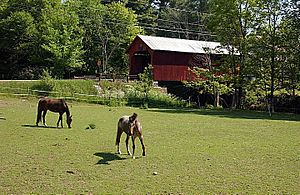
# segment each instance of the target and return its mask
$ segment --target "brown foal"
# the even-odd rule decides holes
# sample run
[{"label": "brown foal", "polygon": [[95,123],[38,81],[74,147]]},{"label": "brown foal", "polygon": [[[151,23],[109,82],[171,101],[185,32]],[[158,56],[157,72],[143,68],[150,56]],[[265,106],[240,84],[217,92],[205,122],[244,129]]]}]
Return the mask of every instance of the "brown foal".
[{"label": "brown foal", "polygon": [[[135,158],[134,154],[135,150],[135,138],[138,137],[141,143],[143,152],[142,155],[145,156],[145,150],[144,139],[142,133],[142,127],[139,121],[138,120],[136,112],[135,114],[134,112],[132,116],[124,116],[119,119],[117,127],[117,135],[116,139],[117,151],[118,154],[121,154],[120,147],[120,139],[123,132],[124,132],[127,134],[126,141],[126,147],[128,155],[132,155],[132,156],[133,160]],[[132,140],[132,154],[130,152],[128,144],[129,140],[130,136]]]}]

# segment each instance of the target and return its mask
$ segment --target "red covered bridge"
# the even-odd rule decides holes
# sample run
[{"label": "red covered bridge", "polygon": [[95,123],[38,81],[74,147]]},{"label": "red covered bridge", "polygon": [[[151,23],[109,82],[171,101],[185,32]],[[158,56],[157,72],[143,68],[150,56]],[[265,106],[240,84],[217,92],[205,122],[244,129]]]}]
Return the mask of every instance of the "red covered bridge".
[{"label": "red covered bridge", "polygon": [[153,69],[154,81],[177,81],[190,80],[192,79],[192,75],[188,68],[195,66],[206,66],[209,60],[211,60],[212,64],[219,62],[220,57],[229,53],[227,49],[222,48],[220,43],[216,42],[212,42],[169,38],[148,36],[138,35],[133,41],[127,50],[129,57],[130,64],[129,69],[129,75],[132,76],[143,72],[145,67],[152,63]]}]

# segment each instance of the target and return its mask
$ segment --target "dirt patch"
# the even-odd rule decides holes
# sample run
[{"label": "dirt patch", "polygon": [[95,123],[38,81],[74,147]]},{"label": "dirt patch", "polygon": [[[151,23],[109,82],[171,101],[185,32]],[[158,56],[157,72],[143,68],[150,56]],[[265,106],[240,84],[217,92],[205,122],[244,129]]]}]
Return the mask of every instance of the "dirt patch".
[{"label": "dirt patch", "polygon": [[8,107],[13,104],[12,103],[12,102],[5,100],[0,100],[0,108]]}]

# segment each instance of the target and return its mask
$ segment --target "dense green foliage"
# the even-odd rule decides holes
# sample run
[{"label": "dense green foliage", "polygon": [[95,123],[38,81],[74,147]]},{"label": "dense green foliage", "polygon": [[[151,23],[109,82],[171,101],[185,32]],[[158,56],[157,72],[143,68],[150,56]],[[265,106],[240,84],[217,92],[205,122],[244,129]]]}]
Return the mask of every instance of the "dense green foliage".
[{"label": "dense green foliage", "polygon": [[284,90],[290,94],[295,95],[300,86],[300,71],[299,50],[299,37],[300,33],[299,28],[299,18],[297,19],[300,8],[300,4],[295,1],[266,0],[234,0],[230,1],[210,0],[210,7],[213,13],[210,17],[210,28],[217,33],[219,40],[225,45],[230,45],[236,47],[240,53],[239,59],[235,61],[231,61],[231,67],[238,63],[239,65],[239,72],[231,71],[236,78],[233,83],[235,87],[237,94],[238,105],[247,103],[247,96],[251,94],[253,90],[257,91],[259,95],[268,101],[272,112],[274,104],[274,96],[277,91]]},{"label": "dense green foliage", "polygon": [[142,29],[137,24],[137,17],[132,10],[127,8],[125,3],[113,3],[105,5],[98,1],[83,0],[77,1],[70,0],[66,1],[54,0],[56,1],[43,1],[31,0],[25,1],[14,0],[1,2],[0,16],[1,38],[0,47],[1,53],[0,60],[2,77],[7,78],[30,79],[36,79],[40,77],[43,70],[48,70],[53,78],[69,78],[76,74],[95,74],[95,71],[110,72],[116,71],[120,73],[127,71],[127,61],[125,50],[136,35],[142,33]]},{"label": "dense green foliage", "polygon": [[84,52],[82,42],[84,34],[82,29],[79,25],[79,19],[76,13],[67,5],[69,4],[63,5],[58,4],[55,6],[47,4],[43,12],[42,13],[39,30],[42,32],[41,41],[40,47],[45,54],[45,61],[48,65],[50,71],[53,77],[58,78],[63,78],[65,73],[70,73],[70,69],[80,67],[84,63],[82,60],[82,56]]},{"label": "dense green foliage", "polygon": [[159,8],[158,20],[157,21],[158,26],[157,35],[171,37],[187,39],[204,40],[212,40],[214,39],[211,32],[209,32],[206,24],[207,20],[208,6],[208,0],[166,0],[164,1],[158,1],[157,5]]},{"label": "dense green foliage", "polygon": [[[271,118],[266,113],[242,111],[210,110],[143,109],[124,107],[109,107],[68,101],[73,119],[72,129],[55,129],[58,114],[49,112],[46,117],[48,128],[35,126],[37,99],[11,99],[1,98],[0,105],[0,116],[7,120],[0,119],[0,168],[0,191],[5,194],[271,194],[300,194],[300,188],[299,182],[300,120],[299,115],[276,114]],[[143,128],[146,148],[146,157],[141,157],[141,144],[136,140],[136,153],[137,159],[133,160],[127,155],[116,155],[115,139],[117,121],[121,116],[137,112]],[[125,134],[121,138],[121,151],[125,153]],[[63,119],[65,125],[65,115]]]}]

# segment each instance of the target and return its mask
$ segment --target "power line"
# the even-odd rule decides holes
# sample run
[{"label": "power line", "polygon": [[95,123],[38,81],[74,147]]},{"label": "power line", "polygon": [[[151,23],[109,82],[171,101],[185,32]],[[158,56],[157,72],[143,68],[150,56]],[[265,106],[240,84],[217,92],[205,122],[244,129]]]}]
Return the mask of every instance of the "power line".
[{"label": "power line", "polygon": [[[177,29],[167,29],[160,26],[151,26],[145,23],[139,23],[139,26],[135,26],[137,27],[141,27],[143,29],[155,30],[160,31],[176,33],[185,34],[203,35],[204,36],[212,36],[212,37],[216,36],[216,35],[209,33],[211,32],[201,31],[197,31],[186,29],[181,29],[183,28]],[[129,25],[128,24],[123,22],[124,21],[116,20],[109,20],[107,19],[103,22],[107,24],[120,25],[125,27]]]},{"label": "power line", "polygon": [[199,26],[204,27],[204,25],[200,24],[191,23],[187,22],[176,21],[170,20],[161,19],[157,19],[158,21],[167,22],[178,24],[183,24],[193,26]]},{"label": "power line", "polygon": [[146,27],[142,27],[146,29],[150,29],[150,30],[152,29],[160,31],[169,32],[177,33],[182,34],[191,34],[204,36],[208,36],[215,37],[216,35],[206,33],[196,32],[190,31],[186,31],[183,29],[179,30],[175,30],[165,29],[159,28],[153,27],[155,28]]},{"label": "power line", "polygon": [[[155,20],[159,21],[166,22],[177,24],[182,24],[192,26],[196,26],[205,27],[205,25],[201,24],[187,22],[179,21],[171,20],[161,19],[159,18]],[[138,15],[138,18],[140,18],[143,16]]]},{"label": "power line", "polygon": [[[159,7],[165,9],[169,9],[174,10],[179,12],[194,13],[202,14],[203,13],[207,13],[205,12],[201,12],[193,10],[184,9],[175,7],[171,7],[170,5],[166,5],[166,6]],[[147,3],[145,4],[141,4],[145,6],[145,7],[150,6],[151,6],[155,9],[156,8],[152,6],[154,5],[147,4]],[[138,2],[132,1],[129,0],[128,3],[134,4],[138,4]]]},{"label": "power line", "polygon": [[[149,26],[149,24],[143,23],[139,23],[142,28],[151,30],[155,30],[167,32],[180,33],[182,34],[185,33],[198,35],[211,36],[216,36],[216,35],[209,33],[211,32],[201,31],[196,31],[188,29],[184,29],[180,28],[181,29],[167,29],[160,26],[154,27],[156,26]],[[129,25],[120,20],[110,20],[110,21],[106,19],[105,22],[106,23],[118,25],[122,25],[126,26]]]},{"label": "power line", "polygon": [[182,9],[169,7],[167,5],[167,9],[168,9],[180,12],[191,13],[204,14],[202,12],[191,10]]}]

